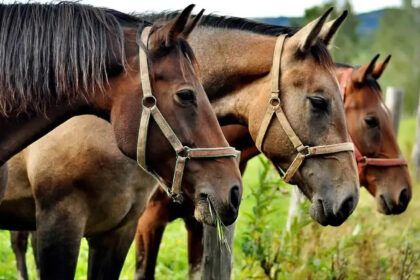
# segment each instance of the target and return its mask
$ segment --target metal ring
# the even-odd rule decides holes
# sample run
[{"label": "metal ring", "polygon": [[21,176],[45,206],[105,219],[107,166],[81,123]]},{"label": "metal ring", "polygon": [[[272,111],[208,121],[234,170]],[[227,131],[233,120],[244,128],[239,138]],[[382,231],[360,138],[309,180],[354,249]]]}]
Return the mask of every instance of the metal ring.
[{"label": "metal ring", "polygon": [[145,96],[144,98],[143,96],[142,103],[143,107],[151,109],[149,108],[151,108],[155,106],[156,106],[156,102],[157,102],[155,97],[153,96]]},{"label": "metal ring", "polygon": [[304,156],[305,157],[307,157],[311,155],[309,148],[311,147],[308,146],[302,146],[299,150],[298,148],[298,152]]},{"label": "metal ring", "polygon": [[187,146],[183,146],[183,148],[177,152],[177,156],[187,158],[189,158],[189,152],[190,148]]},{"label": "metal ring", "polygon": [[276,107],[280,106],[280,101],[279,97],[271,97],[269,102],[270,104],[273,108],[278,108]]}]

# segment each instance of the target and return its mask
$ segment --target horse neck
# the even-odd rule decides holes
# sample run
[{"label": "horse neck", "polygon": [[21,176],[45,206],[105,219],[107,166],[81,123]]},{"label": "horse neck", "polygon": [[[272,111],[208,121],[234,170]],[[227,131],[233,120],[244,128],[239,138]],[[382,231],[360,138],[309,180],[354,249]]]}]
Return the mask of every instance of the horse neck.
[{"label": "horse neck", "polygon": [[247,124],[248,116],[248,105],[253,99],[253,88],[259,82],[265,83],[270,80],[256,81],[269,74],[272,64],[272,60],[276,37],[261,35],[245,31],[224,29],[211,27],[200,27],[195,29],[188,39],[199,62],[202,82],[218,118],[221,123],[243,124]]},{"label": "horse neck", "polygon": [[105,119],[109,118],[107,112],[103,98],[98,96],[97,100],[90,100],[89,103],[85,100],[76,100],[70,103],[68,101],[59,103],[45,111],[44,114],[31,115],[23,113],[7,116],[0,116],[0,166],[13,156],[30,144],[46,134],[62,123],[74,116],[84,114],[94,114]]}]

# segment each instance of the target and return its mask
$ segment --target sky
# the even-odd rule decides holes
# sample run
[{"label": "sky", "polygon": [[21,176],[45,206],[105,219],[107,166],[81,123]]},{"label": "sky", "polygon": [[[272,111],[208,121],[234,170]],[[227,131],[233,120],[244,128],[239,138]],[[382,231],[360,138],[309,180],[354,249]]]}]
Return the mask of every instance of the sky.
[{"label": "sky", "polygon": [[[201,9],[206,9],[206,13],[218,13],[216,14],[244,17],[266,17],[289,16],[303,16],[304,9],[325,2],[325,0],[255,0],[251,1],[243,0],[82,0],[81,3],[87,3],[95,6],[108,7],[124,12],[141,12],[150,11],[157,12],[165,10],[178,10],[183,8],[192,3],[196,4],[196,9],[197,13]],[[387,7],[392,7],[399,6],[402,0],[351,0],[354,8],[357,13],[365,12]],[[3,3],[7,3],[16,2],[15,0],[3,0]],[[36,2],[51,2],[51,0],[39,0]],[[27,0],[21,1],[18,0],[17,2],[27,2]]]}]

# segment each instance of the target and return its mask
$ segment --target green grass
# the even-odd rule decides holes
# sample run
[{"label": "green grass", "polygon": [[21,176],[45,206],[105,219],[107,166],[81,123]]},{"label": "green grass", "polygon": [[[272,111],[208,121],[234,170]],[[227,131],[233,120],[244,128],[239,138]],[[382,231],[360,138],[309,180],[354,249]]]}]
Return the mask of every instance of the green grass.
[{"label": "green grass", "polygon": [[[391,279],[394,272],[398,270],[397,266],[399,253],[404,242],[409,242],[415,248],[419,248],[420,244],[420,194],[416,191],[420,185],[414,187],[414,196],[408,209],[404,214],[397,216],[384,216],[376,212],[374,199],[363,190],[358,208],[345,224],[338,228],[329,227],[325,228],[312,224],[304,229],[302,236],[309,238],[306,242],[302,257],[293,269],[293,275],[295,279],[303,279],[308,277],[311,265],[318,265],[326,260],[330,260],[334,253],[334,247],[337,243],[346,245],[342,253],[350,265],[348,269],[348,277],[353,280],[361,277],[368,279]],[[158,259],[157,274],[157,279],[185,279],[188,273],[186,245],[186,232],[182,221],[176,221],[166,228]],[[259,160],[255,159],[250,161],[244,177],[244,194],[235,234],[234,250],[234,279],[241,279],[241,270],[244,265],[244,255],[242,251],[243,235],[246,229],[248,219],[245,213],[252,213],[255,202],[250,194],[250,187],[257,185],[258,181]],[[1,231],[0,236],[0,279],[16,279],[15,263],[10,244],[8,231]],[[274,200],[276,211],[267,230],[280,232],[284,227],[288,209],[288,193],[278,192],[278,196]],[[415,118],[408,118],[401,121],[399,140],[400,145],[408,160],[415,136]],[[86,279],[87,249],[86,242],[83,241],[78,264],[76,279]],[[132,279],[134,271],[134,251],[132,247],[126,260],[121,279]],[[35,279],[35,269],[33,259],[29,249],[28,256],[31,279]],[[320,236],[315,244],[311,238],[314,233]],[[310,250],[314,252],[309,259],[308,255]]]}]

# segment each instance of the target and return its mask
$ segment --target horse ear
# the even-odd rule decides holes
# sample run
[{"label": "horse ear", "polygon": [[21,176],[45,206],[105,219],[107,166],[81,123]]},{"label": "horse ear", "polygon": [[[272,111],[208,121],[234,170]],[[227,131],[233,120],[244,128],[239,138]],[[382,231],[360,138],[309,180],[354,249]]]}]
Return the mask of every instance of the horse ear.
[{"label": "horse ear", "polygon": [[322,16],[309,23],[303,27],[293,35],[290,39],[296,44],[299,51],[306,53],[311,49],[311,47],[315,45],[318,39],[323,26],[329,15],[333,9],[332,7],[326,11]]},{"label": "horse ear", "polygon": [[183,33],[186,28],[187,23],[190,17],[190,15],[192,11],[195,6],[196,5],[192,4],[188,6],[175,18],[175,19],[169,23],[167,24],[170,26],[166,37],[165,44],[166,48],[171,46],[173,42],[175,42],[177,37]]},{"label": "horse ear", "polygon": [[377,64],[374,69],[372,73],[372,77],[377,80],[378,79],[380,78],[383,72],[387,66],[391,58],[391,55],[388,55],[384,61],[380,63]]},{"label": "horse ear", "polygon": [[319,35],[320,39],[324,42],[325,45],[328,45],[335,34],[344,21],[348,14],[348,10],[345,10],[337,19],[329,21],[323,26],[321,31]]},{"label": "horse ear", "polygon": [[202,9],[192,20],[190,20],[184,29],[183,34],[186,39],[194,29],[197,26],[201,19],[205,10],[206,9]]},{"label": "horse ear", "polygon": [[376,62],[379,56],[379,54],[378,54],[369,62],[371,63],[363,65],[354,71],[351,77],[353,82],[358,83],[364,83],[369,75],[372,75],[373,71],[375,67]]}]

